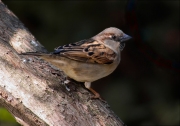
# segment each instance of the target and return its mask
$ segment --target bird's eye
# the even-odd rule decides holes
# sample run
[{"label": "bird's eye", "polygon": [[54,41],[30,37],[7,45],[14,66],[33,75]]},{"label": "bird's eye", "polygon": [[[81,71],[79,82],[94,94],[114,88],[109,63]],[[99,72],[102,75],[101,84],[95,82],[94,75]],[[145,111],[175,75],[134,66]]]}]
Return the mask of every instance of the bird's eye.
[{"label": "bird's eye", "polygon": [[115,37],[117,36],[113,35],[112,34],[111,39],[115,40],[117,38]]}]

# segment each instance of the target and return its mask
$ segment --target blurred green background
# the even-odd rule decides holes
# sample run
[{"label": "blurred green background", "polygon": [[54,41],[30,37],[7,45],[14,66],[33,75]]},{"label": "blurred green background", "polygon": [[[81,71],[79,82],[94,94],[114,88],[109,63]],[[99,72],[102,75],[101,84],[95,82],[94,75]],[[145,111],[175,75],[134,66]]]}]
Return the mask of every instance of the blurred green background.
[{"label": "blurred green background", "polygon": [[[2,0],[8,7],[25,25],[29,29],[39,42],[43,44],[47,50],[52,51],[57,46],[78,41],[84,39],[89,38],[93,36],[106,28],[111,26],[119,28],[134,38],[128,42],[122,53],[122,59],[120,64],[116,71],[109,76],[93,83],[93,87],[98,91],[99,91],[103,98],[106,99],[112,110],[128,125],[151,126],[156,125],[171,126],[180,125],[180,108],[179,99],[180,69],[180,60],[179,56],[180,52],[180,42],[179,37],[180,33],[179,16],[179,7],[180,3],[179,0],[170,1],[170,0],[147,1],[127,0],[118,1],[107,0],[103,2],[97,1],[42,1],[32,1]],[[17,124],[13,124],[10,117],[5,114],[1,114],[6,110],[0,109],[0,126],[17,126]]]}]

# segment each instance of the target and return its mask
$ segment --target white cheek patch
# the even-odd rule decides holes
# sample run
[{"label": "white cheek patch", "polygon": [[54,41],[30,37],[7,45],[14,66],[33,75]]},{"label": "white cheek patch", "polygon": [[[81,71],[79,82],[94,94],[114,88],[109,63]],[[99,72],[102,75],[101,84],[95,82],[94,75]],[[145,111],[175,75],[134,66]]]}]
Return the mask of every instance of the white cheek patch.
[{"label": "white cheek patch", "polygon": [[105,40],[104,42],[106,47],[110,48],[111,49],[116,53],[118,53],[117,48],[119,48],[119,44],[121,43],[111,40]]}]

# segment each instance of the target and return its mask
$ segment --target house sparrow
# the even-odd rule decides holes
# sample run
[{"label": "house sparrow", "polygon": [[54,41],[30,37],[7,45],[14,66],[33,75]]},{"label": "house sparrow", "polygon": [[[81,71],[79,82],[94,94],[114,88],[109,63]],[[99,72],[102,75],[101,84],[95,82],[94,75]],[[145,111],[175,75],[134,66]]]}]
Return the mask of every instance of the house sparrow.
[{"label": "house sparrow", "polygon": [[125,46],[124,42],[130,39],[131,38],[130,36],[125,34],[124,32],[119,29],[114,27],[111,27],[104,30],[98,34],[93,37],[89,39],[82,40],[78,42],[69,44],[62,46],[57,47],[54,52],[48,54],[44,53],[31,52],[27,53],[23,53],[23,54],[28,55],[33,55],[38,56],[60,69],[68,76],[73,79],[79,82],[85,82],[84,84],[86,88],[90,90],[94,95],[93,99],[94,98],[99,98],[101,99],[100,95],[95,90],[91,88],[91,82],[93,82],[110,74],[115,70],[120,62],[121,58],[121,52]]}]

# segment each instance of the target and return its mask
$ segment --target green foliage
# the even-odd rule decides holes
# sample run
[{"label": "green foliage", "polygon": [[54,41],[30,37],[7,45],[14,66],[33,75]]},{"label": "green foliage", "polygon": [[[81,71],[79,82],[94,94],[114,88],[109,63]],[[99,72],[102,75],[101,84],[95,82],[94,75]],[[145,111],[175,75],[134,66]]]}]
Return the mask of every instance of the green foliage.
[{"label": "green foliage", "polygon": [[5,121],[12,122],[16,122],[14,118],[6,109],[2,108],[0,108],[0,113],[1,117],[0,115],[0,121]]}]

